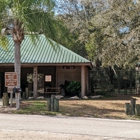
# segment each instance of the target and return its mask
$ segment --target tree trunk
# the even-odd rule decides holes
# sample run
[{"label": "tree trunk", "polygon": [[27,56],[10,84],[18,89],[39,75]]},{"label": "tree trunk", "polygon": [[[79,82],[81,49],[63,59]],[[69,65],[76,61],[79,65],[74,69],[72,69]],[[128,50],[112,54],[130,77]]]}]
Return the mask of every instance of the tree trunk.
[{"label": "tree trunk", "polygon": [[[16,78],[18,78],[17,83],[17,88],[20,88],[20,78],[21,70],[20,55],[20,44],[22,43],[18,42],[15,42],[15,46],[14,44],[15,48],[15,51],[14,49],[15,53],[15,60],[14,64],[15,72],[16,72],[18,77]],[[19,109],[20,108],[20,104],[19,100],[21,99],[21,93],[15,93],[16,101],[16,109]]]},{"label": "tree trunk", "polygon": [[18,78],[17,88],[20,88],[20,80],[21,68],[20,55],[20,44],[22,43],[18,42],[15,42],[15,47],[14,45],[15,49],[14,52],[15,50],[15,60],[14,64],[15,72],[17,72]]},{"label": "tree trunk", "polygon": [[[15,72],[16,72],[18,77],[17,84],[17,88],[20,88],[20,81],[21,83],[20,79],[21,73],[21,69],[20,54],[20,47],[22,40],[23,42],[24,36],[24,29],[22,25],[24,24],[20,21],[21,20],[15,19],[13,23],[13,30],[12,28],[11,33],[14,43],[14,51],[15,57],[14,57],[15,59],[14,64]],[[20,104],[19,100],[21,97],[21,93],[17,93],[15,94],[16,98],[16,108],[18,109],[20,108]]]}]

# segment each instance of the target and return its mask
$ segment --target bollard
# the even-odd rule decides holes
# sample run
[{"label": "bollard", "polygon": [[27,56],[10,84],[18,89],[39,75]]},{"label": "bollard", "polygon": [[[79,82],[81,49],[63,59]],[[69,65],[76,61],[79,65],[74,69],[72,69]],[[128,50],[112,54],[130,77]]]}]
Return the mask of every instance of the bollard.
[{"label": "bollard", "polygon": [[54,95],[51,95],[51,111],[54,111]]},{"label": "bollard", "polygon": [[136,102],[136,98],[131,98],[131,102],[130,100],[131,106],[131,115],[135,115],[135,110]]},{"label": "bollard", "polygon": [[25,88],[26,99],[28,99],[28,91],[29,93],[28,89],[29,88]]},{"label": "bollard", "polygon": [[51,98],[47,99],[47,107],[48,111],[53,111],[58,112],[59,110],[59,99],[57,99],[56,100],[55,95],[51,95]]},{"label": "bollard", "polygon": [[51,98],[47,99],[47,107],[48,111],[51,111],[51,99],[49,99]]},{"label": "bollard", "polygon": [[9,100],[8,93],[3,93],[2,102],[3,100],[3,106],[9,106]]},{"label": "bollard", "polygon": [[55,98],[54,101],[54,111],[57,112],[59,111],[59,100]]},{"label": "bollard", "polygon": [[127,115],[131,115],[131,107],[130,103],[125,103],[125,114]]},{"label": "bollard", "polygon": [[135,114],[136,116],[140,116],[140,104],[136,104],[135,109]]}]

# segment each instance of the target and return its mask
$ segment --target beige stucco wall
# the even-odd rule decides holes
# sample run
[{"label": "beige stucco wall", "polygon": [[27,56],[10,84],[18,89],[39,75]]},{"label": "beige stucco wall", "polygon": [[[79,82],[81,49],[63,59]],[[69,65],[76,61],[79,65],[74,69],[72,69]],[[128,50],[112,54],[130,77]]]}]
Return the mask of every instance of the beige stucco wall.
[{"label": "beige stucco wall", "polygon": [[75,69],[62,69],[62,67],[60,66],[58,67],[56,67],[56,86],[59,86],[60,84],[64,84],[65,80],[70,81],[76,80],[77,81],[81,82],[81,67],[79,66],[75,67]]}]

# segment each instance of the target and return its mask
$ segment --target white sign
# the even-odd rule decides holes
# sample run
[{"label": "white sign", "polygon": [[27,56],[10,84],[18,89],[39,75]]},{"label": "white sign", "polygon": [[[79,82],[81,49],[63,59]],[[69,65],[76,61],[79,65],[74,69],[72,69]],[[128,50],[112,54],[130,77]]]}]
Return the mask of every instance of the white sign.
[{"label": "white sign", "polygon": [[45,75],[45,82],[51,82],[52,80],[52,79],[51,75]]}]

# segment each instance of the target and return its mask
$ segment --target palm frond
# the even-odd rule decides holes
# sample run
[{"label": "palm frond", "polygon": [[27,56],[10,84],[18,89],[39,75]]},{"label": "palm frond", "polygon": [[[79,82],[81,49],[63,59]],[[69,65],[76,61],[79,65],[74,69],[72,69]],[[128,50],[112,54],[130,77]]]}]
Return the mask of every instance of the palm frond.
[{"label": "palm frond", "polygon": [[0,34],[0,45],[4,50],[8,51],[8,47],[7,49],[8,45],[8,40],[6,36],[1,36]]},{"label": "palm frond", "polygon": [[[43,34],[47,37],[45,38],[51,39],[59,43],[60,43],[64,42],[62,40],[65,42],[67,42],[69,36],[69,32],[68,30],[63,24],[55,15],[53,10],[55,3],[55,1],[53,0],[27,0],[29,1],[21,0],[13,0],[9,1],[7,0],[7,4],[3,9],[0,5],[0,11],[5,14],[2,14],[0,18],[1,20],[2,18],[2,27],[8,28],[12,30],[15,25],[15,21],[20,21],[20,23],[22,23],[21,29],[24,30],[24,34],[35,34],[31,36],[31,38],[35,45],[35,38],[37,38],[37,34]],[[1,0],[3,1],[5,0]]]}]

